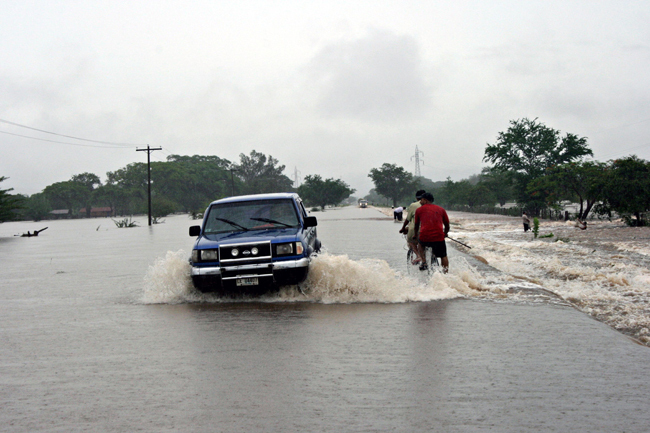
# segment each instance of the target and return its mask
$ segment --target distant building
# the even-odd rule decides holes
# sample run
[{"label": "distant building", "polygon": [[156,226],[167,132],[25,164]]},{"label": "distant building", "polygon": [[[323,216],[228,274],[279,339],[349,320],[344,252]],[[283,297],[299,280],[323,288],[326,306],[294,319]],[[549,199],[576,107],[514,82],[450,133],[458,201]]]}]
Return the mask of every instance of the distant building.
[{"label": "distant building", "polygon": [[60,209],[58,210],[53,210],[49,212],[49,213],[53,219],[68,218],[69,216],[69,210],[67,209]]},{"label": "distant building", "polygon": [[[110,217],[112,214],[112,208],[110,207],[92,207],[90,212],[90,216],[93,217]],[[86,212],[86,208],[82,208],[79,210],[79,214],[85,216]]]}]

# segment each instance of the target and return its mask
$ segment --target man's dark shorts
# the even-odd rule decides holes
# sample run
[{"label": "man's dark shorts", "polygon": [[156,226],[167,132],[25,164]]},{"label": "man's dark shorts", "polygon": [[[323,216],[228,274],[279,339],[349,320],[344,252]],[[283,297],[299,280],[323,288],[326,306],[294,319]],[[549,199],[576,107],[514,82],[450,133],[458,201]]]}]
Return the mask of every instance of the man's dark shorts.
[{"label": "man's dark shorts", "polygon": [[422,241],[418,242],[424,247],[427,248],[427,247],[431,247],[432,251],[435,256],[439,258],[443,258],[447,256],[446,245],[445,241],[431,242],[427,242]]}]

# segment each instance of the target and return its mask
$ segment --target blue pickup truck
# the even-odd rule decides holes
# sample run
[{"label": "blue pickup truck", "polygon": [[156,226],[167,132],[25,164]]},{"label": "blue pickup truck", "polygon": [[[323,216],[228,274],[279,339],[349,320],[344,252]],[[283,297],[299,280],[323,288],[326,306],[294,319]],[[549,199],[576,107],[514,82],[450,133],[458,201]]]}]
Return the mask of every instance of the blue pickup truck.
[{"label": "blue pickup truck", "polygon": [[205,213],[202,226],[192,226],[189,230],[190,236],[197,237],[190,259],[192,280],[195,287],[202,292],[253,293],[262,293],[280,286],[298,284],[306,279],[312,255],[320,250],[321,244],[317,237],[317,218],[308,215],[300,197],[294,193],[276,193],[230,197],[212,202]]}]

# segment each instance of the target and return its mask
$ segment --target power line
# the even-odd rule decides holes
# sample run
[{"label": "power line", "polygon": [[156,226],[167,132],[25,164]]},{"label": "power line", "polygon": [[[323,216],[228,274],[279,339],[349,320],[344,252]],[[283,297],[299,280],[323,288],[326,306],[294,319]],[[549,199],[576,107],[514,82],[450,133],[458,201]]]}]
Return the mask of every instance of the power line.
[{"label": "power line", "polygon": [[[32,130],[48,134],[84,141],[102,144],[107,144],[117,146],[126,146],[130,147],[137,146],[141,146],[144,144],[125,143],[113,142],[96,140],[81,138],[73,136],[61,134],[40,129],[20,124],[2,119],[0,119],[0,122],[3,123]],[[32,138],[31,136],[27,138]]]},{"label": "power line", "polygon": [[598,130],[597,130],[593,133],[599,133],[613,130],[630,126],[632,126],[650,121],[650,118],[642,120],[626,124],[623,124],[611,127]]},{"label": "power line", "polygon": [[[85,147],[102,148],[108,148],[115,149],[120,147],[104,145],[104,146],[100,145],[96,145],[76,143],[65,142],[53,140],[44,139],[35,137],[12,133],[4,131],[0,131],[0,133],[20,137],[41,141],[69,145]],[[135,145],[131,145],[128,147],[138,147]]]},{"label": "power line", "polygon": [[627,153],[633,150],[641,148],[645,148],[650,146],[649,144],[643,144],[641,145],[640,145],[621,150],[613,153],[609,153],[602,156],[600,157],[606,159]]}]

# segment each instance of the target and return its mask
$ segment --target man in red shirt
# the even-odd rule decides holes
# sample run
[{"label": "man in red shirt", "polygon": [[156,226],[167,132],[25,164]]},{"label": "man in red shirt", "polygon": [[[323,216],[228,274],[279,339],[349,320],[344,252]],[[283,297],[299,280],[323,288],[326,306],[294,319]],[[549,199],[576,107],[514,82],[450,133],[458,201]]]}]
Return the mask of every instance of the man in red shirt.
[{"label": "man in red shirt", "polygon": [[[425,247],[431,247],[433,254],[441,259],[441,265],[445,274],[448,270],[449,263],[447,255],[445,240],[450,229],[449,219],[445,210],[441,207],[433,204],[434,198],[431,193],[424,193],[420,201],[422,206],[416,210],[414,219],[415,227],[419,242],[418,248],[421,259],[425,257]],[[427,265],[424,260],[419,270],[427,270]]]}]

